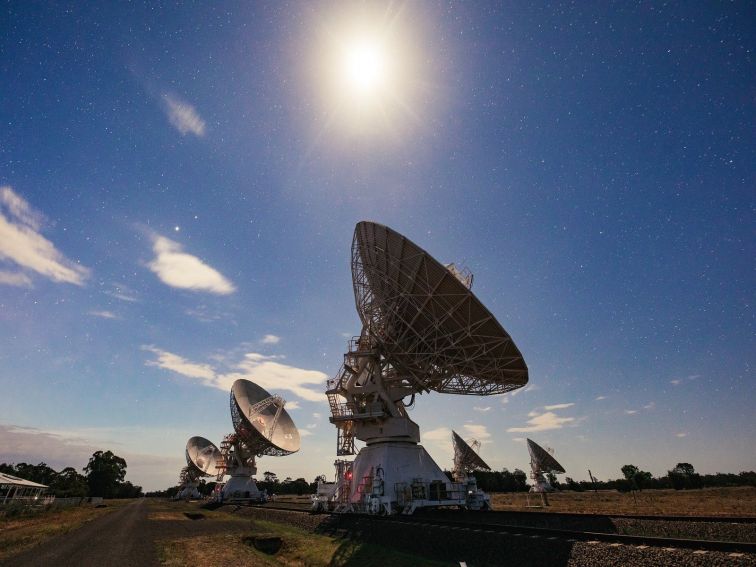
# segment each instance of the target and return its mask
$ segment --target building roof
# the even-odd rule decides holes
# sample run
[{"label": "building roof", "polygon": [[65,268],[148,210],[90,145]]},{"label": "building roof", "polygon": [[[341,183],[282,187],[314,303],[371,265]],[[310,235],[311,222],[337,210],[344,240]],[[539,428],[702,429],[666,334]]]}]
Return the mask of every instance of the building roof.
[{"label": "building roof", "polygon": [[0,473],[0,485],[10,485],[27,487],[32,488],[48,488],[48,486],[27,480],[11,475]]}]

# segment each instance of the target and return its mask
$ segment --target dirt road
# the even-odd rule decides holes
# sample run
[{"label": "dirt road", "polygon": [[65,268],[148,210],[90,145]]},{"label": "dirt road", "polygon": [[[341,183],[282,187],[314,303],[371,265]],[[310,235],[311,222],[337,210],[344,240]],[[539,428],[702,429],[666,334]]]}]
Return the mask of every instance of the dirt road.
[{"label": "dirt road", "polygon": [[[71,532],[57,536],[31,549],[0,562],[1,566],[26,567],[52,566],[59,567],[155,567],[160,565],[156,543],[160,540],[171,540],[210,534],[244,531],[249,527],[250,521],[228,521],[224,517],[191,522],[182,513],[183,507],[172,511],[170,503],[167,509],[169,513],[165,515],[165,504],[139,499],[124,507],[108,513]],[[153,518],[148,517],[157,507],[159,513]],[[194,512],[200,512],[198,508],[188,508]]]}]

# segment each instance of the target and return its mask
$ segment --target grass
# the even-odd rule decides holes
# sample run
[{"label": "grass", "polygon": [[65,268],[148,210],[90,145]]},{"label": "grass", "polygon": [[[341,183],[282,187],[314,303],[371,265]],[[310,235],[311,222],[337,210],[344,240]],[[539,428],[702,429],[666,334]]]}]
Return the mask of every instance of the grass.
[{"label": "grass", "polygon": [[90,521],[132,501],[130,500],[107,500],[105,508],[96,508],[90,505],[75,507],[60,508],[52,507],[20,516],[0,519],[0,561],[37,545],[53,537],[73,530]]},{"label": "grass", "polygon": [[204,516],[203,521],[210,520],[237,521],[243,522],[249,520],[237,515],[231,514],[222,510],[207,510],[199,507],[196,502],[172,501],[168,501],[157,499],[148,499],[148,503],[150,511],[148,515],[148,520],[165,521],[191,521],[184,513],[197,514],[201,514]]},{"label": "grass", "polygon": [[[162,564],[168,567],[181,567],[185,565],[210,563],[215,567],[273,566],[342,567],[356,566],[363,567],[382,567],[386,565],[401,567],[457,565],[453,563],[436,562],[381,546],[316,534],[297,528],[279,523],[255,520],[250,531],[244,534],[223,534],[158,541],[158,549]],[[283,544],[278,553],[272,556],[259,551],[243,541],[246,536],[276,536],[282,538]]]},{"label": "grass", "polygon": [[[568,491],[548,494],[550,506],[536,511],[583,513],[612,514],[716,516],[756,516],[756,487],[730,487],[680,491],[670,490],[648,490],[631,494],[625,494],[613,491],[585,492],[574,492]],[[535,510],[527,507],[527,495],[523,493],[493,493],[492,498],[494,510],[525,511]],[[530,495],[530,504],[540,504],[538,495]]]}]

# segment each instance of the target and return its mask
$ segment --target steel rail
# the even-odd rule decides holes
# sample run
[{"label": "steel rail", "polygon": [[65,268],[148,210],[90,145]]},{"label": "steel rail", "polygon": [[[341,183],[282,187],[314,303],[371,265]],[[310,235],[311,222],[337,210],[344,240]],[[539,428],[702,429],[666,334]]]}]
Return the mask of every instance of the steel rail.
[{"label": "steel rail", "polygon": [[400,523],[426,527],[445,528],[468,531],[502,534],[537,536],[548,538],[556,537],[560,539],[580,541],[598,541],[610,543],[618,543],[637,546],[641,545],[660,548],[675,548],[727,552],[756,553],[756,543],[713,540],[708,540],[617,534],[601,532],[580,531],[530,527],[499,524],[473,524],[465,522],[433,520],[427,520],[423,518],[398,518],[393,516],[380,518],[380,521]]},{"label": "steel rail", "polygon": [[[649,520],[687,522],[722,523],[740,523],[745,524],[756,523],[756,516],[697,516],[665,515],[644,515],[622,514],[607,513],[603,514],[593,513],[560,512],[523,511],[517,510],[494,510],[483,513],[486,515],[518,515],[521,517],[526,517],[530,515],[540,518],[558,518],[563,517],[573,519],[610,519]],[[455,514],[455,511],[440,512],[446,514]]]}]

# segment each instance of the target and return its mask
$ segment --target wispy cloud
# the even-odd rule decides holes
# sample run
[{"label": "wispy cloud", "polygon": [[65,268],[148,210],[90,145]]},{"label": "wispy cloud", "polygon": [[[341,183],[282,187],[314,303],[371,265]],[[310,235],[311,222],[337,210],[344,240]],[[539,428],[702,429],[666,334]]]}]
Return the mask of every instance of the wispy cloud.
[{"label": "wispy cloud", "polygon": [[675,436],[679,438],[683,438],[687,436],[688,434],[684,432],[680,432],[675,434]]},{"label": "wispy cloud", "polygon": [[422,439],[429,441],[446,441],[451,442],[451,429],[447,427],[440,427],[430,430],[426,431],[422,433]]},{"label": "wispy cloud", "polygon": [[[166,369],[188,378],[200,380],[203,385],[229,391],[234,381],[238,379],[247,379],[272,392],[289,391],[303,400],[319,402],[325,401],[325,397],[321,390],[327,376],[320,371],[303,369],[281,363],[279,357],[250,352],[243,355],[242,359],[232,364],[224,371],[209,364],[193,362],[179,355],[146,344],[142,349],[155,354],[155,359],[146,361],[146,365]],[[287,402],[287,408],[296,409],[291,405],[297,402]],[[317,384],[318,390],[312,389]]]},{"label": "wispy cloud", "polygon": [[289,410],[294,410],[301,409],[301,406],[299,402],[295,400],[296,401],[287,401],[286,405],[286,409]]},{"label": "wispy cloud", "polygon": [[543,413],[531,412],[528,415],[530,418],[525,426],[508,428],[506,432],[515,433],[519,432],[522,433],[543,431],[563,428],[566,425],[576,422],[575,417],[562,417],[551,411],[548,411]]},{"label": "wispy cloud", "polygon": [[607,399],[607,396],[603,395],[600,395],[595,398],[595,401],[599,401]]},{"label": "wispy cloud", "polygon": [[201,364],[192,362],[178,355],[157,348],[146,344],[142,349],[153,353],[157,359],[149,360],[144,364],[172,371],[185,377],[203,380],[206,386],[214,386],[217,379],[216,371],[209,364]]},{"label": "wispy cloud", "polygon": [[170,94],[165,94],[163,98],[167,115],[170,122],[183,136],[190,133],[198,137],[204,136],[206,128],[206,123],[199,115],[194,106]]},{"label": "wispy cloud", "polygon": [[310,430],[304,429],[300,429],[298,430],[300,437],[304,437],[309,436],[313,434]]},{"label": "wispy cloud", "polygon": [[624,412],[627,415],[634,415],[638,413],[638,410],[630,409],[624,410]]},{"label": "wispy cloud", "polygon": [[164,283],[172,287],[197,291],[203,291],[221,295],[232,294],[235,290],[235,286],[220,273],[195,256],[185,253],[180,244],[160,235],[155,235],[153,239],[153,250],[156,256],[154,260],[149,263],[149,267],[159,278]]},{"label": "wispy cloud", "polygon": [[478,424],[464,424],[463,427],[468,435],[469,435],[482,443],[486,443],[490,439],[491,435],[486,426]]},{"label": "wispy cloud", "polygon": [[[0,262],[7,263],[26,271],[32,271],[53,281],[82,286],[89,274],[88,269],[68,259],[56,249],[53,243],[40,234],[45,217],[8,186],[2,186],[0,190]],[[3,271],[0,283],[17,286],[31,286],[31,280],[25,273]]]},{"label": "wispy cloud", "polygon": [[271,334],[266,334],[261,341],[264,344],[277,344],[280,342],[281,338],[278,336]]},{"label": "wispy cloud", "polygon": [[561,404],[548,405],[544,406],[544,409],[548,411],[564,409],[571,407],[575,405],[574,403],[559,403]]},{"label": "wispy cloud", "polygon": [[674,380],[670,380],[670,383],[674,385],[679,385],[682,383],[682,379],[672,379]]},{"label": "wispy cloud", "polygon": [[651,410],[655,408],[655,403],[656,402],[652,401],[642,407],[646,410]]},{"label": "wispy cloud", "polygon": [[112,312],[107,310],[103,310],[99,311],[94,310],[88,312],[88,315],[108,319],[120,319],[117,315]]},{"label": "wispy cloud", "polygon": [[488,412],[492,409],[490,406],[480,407],[476,406],[472,409],[475,411],[483,413]]},{"label": "wispy cloud", "polygon": [[312,417],[316,419],[321,419],[322,415],[321,413],[317,412],[313,412]]},{"label": "wispy cloud", "polygon": [[0,271],[0,284],[1,284],[19,287],[32,287],[32,280],[26,274],[19,272],[14,272]]},{"label": "wispy cloud", "polygon": [[138,302],[137,293],[124,284],[118,283],[111,283],[111,289],[105,292],[106,294],[119,300],[131,303]]}]

